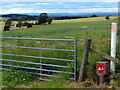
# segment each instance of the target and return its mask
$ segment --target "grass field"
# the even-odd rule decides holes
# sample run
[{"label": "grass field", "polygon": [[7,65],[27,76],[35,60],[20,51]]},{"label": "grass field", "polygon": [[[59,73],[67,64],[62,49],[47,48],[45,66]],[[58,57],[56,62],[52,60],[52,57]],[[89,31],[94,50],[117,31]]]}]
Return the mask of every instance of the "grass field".
[{"label": "grass field", "polygon": [[[87,18],[75,19],[62,20],[54,20],[54,23],[63,23],[68,22],[66,23],[73,22],[83,22],[96,21],[104,21],[105,19],[105,17],[93,17],[91,18]],[[110,17],[110,19],[114,19],[119,18],[117,16],[114,16]]]},{"label": "grass field", "polygon": [[[116,22],[116,23],[118,22],[116,18],[118,17],[109,17],[112,19],[108,20],[105,20],[104,17],[98,17],[96,18],[86,18],[82,19],[64,20],[56,20],[50,25],[42,25],[31,28],[18,29],[9,31],[1,32],[3,37],[18,37],[37,38],[42,38],[66,39],[77,39],[78,41],[78,45],[77,43],[78,48],[78,52],[77,52],[79,56],[78,59],[78,67],[77,71],[79,72],[79,69],[83,52],[84,44],[84,43],[87,38],[91,38],[92,39],[92,43],[91,47],[107,54],[110,54],[110,43],[111,23]],[[23,81],[20,83],[15,82],[15,80],[11,81],[12,82],[8,84],[3,81],[3,86],[6,87],[4,86],[11,87],[9,86],[13,84],[11,83],[16,83],[12,86],[15,87],[20,88],[20,87],[37,88],[63,88],[61,87],[69,88],[73,87],[74,88],[75,86],[79,88],[82,87],[97,87],[97,84],[93,83],[96,82],[98,80],[97,76],[95,72],[95,65],[96,61],[101,61],[106,60],[96,55],[92,54],[90,54],[89,59],[89,65],[87,68],[87,76],[88,80],[86,82],[82,83],[75,83],[68,80],[57,79],[53,79],[53,81],[51,82],[47,82],[35,81],[30,79],[31,76],[28,76],[27,83],[23,83]],[[60,53],[62,52],[57,53],[53,52],[48,52],[44,51],[45,55],[47,55],[51,57],[58,57],[60,56],[65,59],[66,53]],[[16,43],[14,44],[16,44],[35,46],[39,46],[39,44],[36,44],[38,43],[33,41],[29,42],[26,42],[26,45],[24,41],[20,41]],[[28,52],[27,50],[23,52],[23,50],[20,50],[14,53],[21,54],[27,54]],[[6,74],[6,72],[3,72],[4,75],[3,78],[7,83],[10,80],[5,80],[4,77],[6,78],[9,77],[10,79],[9,75]],[[38,51],[32,51],[28,53],[31,55],[33,55],[31,54],[37,55]],[[116,68],[117,71],[115,71],[120,73],[120,71],[118,68],[120,67],[119,64]],[[118,82],[114,84],[117,88],[119,86],[118,84],[120,81],[116,81]],[[10,52],[5,47],[3,52]],[[43,44],[47,46],[44,47],[50,47],[50,46],[49,42],[48,44]],[[55,47],[61,43],[55,43],[57,44],[52,47]],[[119,53],[117,53],[117,57],[120,58]],[[57,63],[64,65],[64,63],[60,62]],[[7,44],[9,42],[3,42],[3,44]],[[71,47],[66,46],[66,47],[71,48]],[[56,82],[60,82],[58,83],[56,85]],[[33,60],[28,60],[31,61],[35,61]],[[88,84],[89,82],[90,84],[90,86]],[[7,57],[6,57],[4,58],[9,58]],[[17,80],[19,81],[18,78]],[[51,41],[50,43],[52,43]],[[25,77],[24,79],[26,79]],[[20,74],[21,76],[21,73]],[[87,86],[86,85],[87,83]]]}]

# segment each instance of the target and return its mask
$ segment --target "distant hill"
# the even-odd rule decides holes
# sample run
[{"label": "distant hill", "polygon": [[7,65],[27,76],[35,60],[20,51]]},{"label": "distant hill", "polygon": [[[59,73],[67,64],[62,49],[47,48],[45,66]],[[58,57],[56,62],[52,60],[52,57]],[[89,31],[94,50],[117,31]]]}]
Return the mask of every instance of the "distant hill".
[{"label": "distant hill", "polygon": [[[5,18],[9,18],[14,21],[18,21],[18,17],[22,17],[23,19],[23,21],[30,20],[38,20],[38,16],[34,15],[30,15],[20,14],[7,14],[5,15],[1,15],[1,17]],[[53,20],[58,20],[71,19],[83,18],[87,18],[86,17],[80,16],[66,15],[59,15],[53,16],[55,15],[49,15],[49,12],[48,15],[49,16],[53,18]]]},{"label": "distant hill", "polygon": [[[88,17],[92,16],[94,14],[98,16],[98,17],[107,16],[107,15],[112,16],[118,16],[118,13],[116,12],[82,12],[80,13],[48,13],[48,16],[52,17],[63,16],[75,16]],[[37,16],[41,14],[39,13],[24,13],[27,15],[36,15]]]},{"label": "distant hill", "polygon": [[[108,16],[106,15],[113,16],[118,16],[118,13],[116,12],[85,12],[83,13],[47,13],[48,15],[49,16],[53,18],[53,20],[57,20],[70,19],[85,18],[92,17],[90,16],[95,15],[99,17]],[[18,17],[22,17],[24,21],[29,20],[37,20],[39,15],[41,14],[39,13],[26,13],[24,14],[8,14],[0,15],[0,17],[9,18],[10,18],[14,21],[17,21],[18,19]]]},{"label": "distant hill", "polygon": [[7,14],[5,15],[1,15],[1,17],[6,18],[11,18],[11,20],[16,21],[18,20],[18,17],[22,17],[23,19],[23,21],[30,20],[37,20],[38,16],[29,15],[19,14]]}]

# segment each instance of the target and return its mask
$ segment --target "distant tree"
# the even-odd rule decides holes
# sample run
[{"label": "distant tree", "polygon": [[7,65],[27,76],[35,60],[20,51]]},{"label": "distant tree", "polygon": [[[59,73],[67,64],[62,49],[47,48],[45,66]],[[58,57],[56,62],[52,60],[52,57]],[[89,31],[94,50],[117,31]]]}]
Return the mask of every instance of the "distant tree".
[{"label": "distant tree", "polygon": [[11,26],[12,24],[11,19],[7,19],[6,23],[4,24],[7,26]]},{"label": "distant tree", "polygon": [[50,18],[49,16],[47,19],[48,24],[51,24],[52,20],[51,16]]},{"label": "distant tree", "polygon": [[109,20],[110,19],[109,15],[104,18],[107,20]]},{"label": "distant tree", "polygon": [[26,21],[21,25],[26,26],[28,25],[28,22]]},{"label": "distant tree", "polygon": [[32,23],[30,24],[34,25],[36,24]]},{"label": "distant tree", "polygon": [[96,17],[98,16],[94,14],[90,17]]},{"label": "distant tree", "polygon": [[20,28],[21,28],[23,24],[22,21],[23,23],[23,18],[21,17],[19,17],[18,20],[18,25],[16,25]]},{"label": "distant tree", "polygon": [[38,25],[38,22],[36,20],[35,25]]},{"label": "distant tree", "polygon": [[33,26],[31,25],[33,24],[29,23],[27,24],[27,28],[29,28]]},{"label": "distant tree", "polygon": [[7,19],[6,23],[5,21],[4,31],[9,31],[12,24],[11,19]]},{"label": "distant tree", "polygon": [[27,21],[32,21],[30,19]]},{"label": "distant tree", "polygon": [[47,22],[47,17],[48,19],[47,13],[41,13],[38,17],[38,25],[39,25],[43,24]]},{"label": "distant tree", "polygon": [[17,22],[16,27],[19,27]]}]

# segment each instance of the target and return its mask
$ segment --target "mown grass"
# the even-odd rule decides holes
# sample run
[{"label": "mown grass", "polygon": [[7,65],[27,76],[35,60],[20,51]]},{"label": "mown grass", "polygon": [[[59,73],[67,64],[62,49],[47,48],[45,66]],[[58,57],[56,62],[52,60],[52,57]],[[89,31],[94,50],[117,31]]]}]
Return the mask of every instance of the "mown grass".
[{"label": "mown grass", "polygon": [[[79,72],[80,65],[83,52],[84,44],[84,43],[87,38],[91,38],[92,39],[92,43],[91,47],[107,54],[110,54],[110,42],[111,24],[113,22],[117,22],[117,18],[116,20],[114,17],[109,20],[108,21],[103,18],[105,17],[100,17],[96,18],[87,18],[83,19],[67,20],[55,21],[50,25],[43,25],[27,29],[27,28],[24,29],[14,30],[2,32],[2,36],[5,37],[18,37],[37,38],[45,38],[64,39],[77,39],[78,41],[78,45],[77,43],[78,49],[77,47],[78,52],[77,52],[79,57],[78,58],[77,62],[78,64],[77,72]],[[87,78],[94,81],[94,82],[98,80],[97,76],[95,72],[95,64],[97,61],[101,61],[106,60],[98,56],[91,53],[90,52],[89,61],[89,65],[87,68]],[[35,84],[29,87],[40,87],[38,88],[44,87],[55,88],[64,87],[63,83],[67,82],[63,80],[59,81],[59,78],[52,81],[54,82],[35,82]],[[43,47],[60,48],[65,48],[72,49],[72,44],[69,44],[61,42],[43,42]],[[55,57],[66,58],[66,56],[70,55],[70,53],[60,52],[55,52],[41,51],[43,52],[43,56],[48,57]],[[15,41],[13,43],[19,46],[20,45],[24,46],[39,47],[40,43],[37,43],[40,41]],[[18,49],[20,50],[15,49],[12,51],[16,54],[27,54],[32,55],[39,56],[40,51],[33,51],[35,50],[30,51],[23,49]],[[72,66],[72,64],[67,64],[63,62],[53,62],[51,63],[63,65],[68,65]],[[38,59],[32,59],[24,58],[24,60],[28,61],[32,61],[39,62]],[[2,52],[9,53],[9,48],[3,48],[6,49]],[[19,59],[23,60],[23,58],[19,57],[21,58],[12,57],[15,59],[19,60]],[[8,41],[4,41],[3,44],[8,44]],[[50,61],[45,62],[43,63],[50,63]],[[20,87],[19,85],[17,86],[16,85],[13,87]],[[56,84],[56,82],[61,82],[58,84]],[[119,69],[115,71],[119,72]],[[66,69],[62,71],[67,71]],[[68,87],[71,87],[71,85],[69,86],[68,84]],[[3,57],[6,58],[10,58],[8,57]],[[115,67],[118,68],[119,68],[119,66]],[[24,86],[26,85],[21,84]],[[116,54],[119,55],[119,53]],[[38,67],[40,66],[35,66]],[[56,68],[51,68],[54,69]],[[29,84],[31,85],[30,82]],[[16,64],[15,62],[14,64]],[[19,63],[18,65],[20,65]],[[46,68],[45,66],[44,68]],[[59,70],[61,70],[60,68]],[[58,81],[56,81],[57,79]],[[7,87],[7,84],[6,85]]]}]

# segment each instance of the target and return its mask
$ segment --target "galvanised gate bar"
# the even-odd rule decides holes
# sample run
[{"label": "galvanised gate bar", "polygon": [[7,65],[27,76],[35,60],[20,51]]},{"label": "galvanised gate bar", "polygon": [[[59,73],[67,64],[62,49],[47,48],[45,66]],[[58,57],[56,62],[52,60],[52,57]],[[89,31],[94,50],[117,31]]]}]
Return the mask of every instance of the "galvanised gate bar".
[{"label": "galvanised gate bar", "polygon": [[[0,59],[4,63],[0,64],[3,67],[1,68],[0,69],[4,70],[15,71],[20,71],[17,69],[24,70],[22,71],[27,70],[24,72],[30,73],[37,74],[35,75],[40,75],[41,78],[39,79],[50,81],[49,79],[45,79],[44,77],[49,77],[64,78],[76,81],[76,77],[77,63],[77,40],[75,39],[50,39],[32,38],[24,38],[6,37],[0,37],[1,40],[2,38],[2,45],[1,43],[0,47],[2,47],[2,53],[0,53],[1,56],[2,54],[2,59]],[[59,41],[59,44],[57,46],[62,43],[64,42],[68,44],[68,48],[71,44],[73,46],[73,49],[59,48],[56,49],[43,47],[43,42],[47,42],[45,41],[54,43],[54,41],[58,43]],[[43,54],[44,49],[47,54],[47,51],[59,51],[63,52],[62,55],[65,55],[65,52],[69,52],[71,54],[67,55],[66,53],[66,57],[68,58],[62,59],[64,58],[48,57],[44,57]],[[35,50],[39,50],[39,56],[30,55],[16,54],[18,53],[13,54],[13,50],[17,49],[15,48],[20,49],[26,49],[21,51],[24,52],[28,49]],[[39,47],[31,47],[25,46],[19,43],[19,42],[21,42],[16,40],[22,40],[22,41],[27,40],[28,42],[32,42],[30,40],[39,42]],[[65,71],[64,71],[58,68],[72,69],[71,70],[71,72]],[[25,60],[17,60],[22,58],[30,58],[26,60],[33,60],[32,62],[30,61],[29,62]],[[67,74],[71,76],[69,77],[65,77],[63,76],[65,75],[59,76],[62,74],[66,74],[66,76],[68,75]],[[57,62],[60,62],[67,65],[59,65],[59,63],[57,65]],[[12,43],[14,42],[12,41],[18,41],[17,45]],[[8,48],[7,52],[8,53],[4,52],[6,48]],[[54,62],[55,60],[55,64],[51,64],[53,60]],[[34,62],[34,58],[35,59],[37,59],[37,62]],[[21,63],[21,65],[17,64],[12,64],[15,63]],[[55,73],[59,73],[60,74],[58,77],[58,74],[56,75]],[[35,67],[35,65],[39,65],[39,67]],[[45,60],[49,60],[49,63],[45,63],[48,62]],[[54,67],[54,69],[49,68],[51,67]],[[22,66],[24,63],[25,65],[26,66]],[[70,63],[70,65],[74,65],[73,66],[69,66]],[[48,68],[43,68],[45,67],[50,67]],[[26,65],[27,63],[28,65],[27,67]],[[20,50],[16,51],[19,52]],[[29,50],[28,53],[30,53]],[[25,41],[24,44],[26,43]],[[15,59],[16,56],[16,61]],[[33,72],[36,71],[38,72]],[[67,64],[68,62],[69,64]],[[74,64],[71,64],[72,63]]]}]

